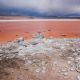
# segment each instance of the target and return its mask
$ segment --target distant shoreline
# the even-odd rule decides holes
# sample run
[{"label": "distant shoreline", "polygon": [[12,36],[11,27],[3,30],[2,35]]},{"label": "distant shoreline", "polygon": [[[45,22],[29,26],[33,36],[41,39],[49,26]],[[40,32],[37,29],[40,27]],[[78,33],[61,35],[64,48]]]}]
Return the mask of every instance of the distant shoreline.
[{"label": "distant shoreline", "polygon": [[80,21],[80,19],[0,19],[0,22],[16,22],[29,21]]},{"label": "distant shoreline", "polygon": [[3,22],[9,21],[7,22],[11,21],[10,22],[14,21],[12,22],[17,21],[17,22],[20,21],[80,21],[80,18],[78,17],[79,18],[75,17],[71,17],[67,18],[69,17],[62,18],[64,17],[59,18],[61,17],[53,18],[38,17],[26,16],[0,16],[0,22],[4,21]]}]

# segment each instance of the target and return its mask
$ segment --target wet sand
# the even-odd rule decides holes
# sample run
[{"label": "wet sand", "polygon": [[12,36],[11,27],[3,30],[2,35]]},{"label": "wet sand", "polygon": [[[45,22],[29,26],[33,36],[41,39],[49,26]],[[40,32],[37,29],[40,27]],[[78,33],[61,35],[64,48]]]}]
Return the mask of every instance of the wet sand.
[{"label": "wet sand", "polygon": [[66,37],[67,38],[75,38],[80,37],[80,23],[79,19],[78,21],[72,21],[74,20],[70,21],[65,21],[67,20],[63,21],[65,20],[61,21],[63,20],[59,21],[55,20],[51,21],[36,21],[32,20],[34,21],[16,21],[8,22],[10,21],[6,22],[7,21],[3,22],[0,22],[0,42],[3,42],[13,40],[17,37],[23,36],[25,39],[29,39],[33,37],[32,36],[38,32],[42,32],[45,36],[47,38],[51,37],[62,38]]}]

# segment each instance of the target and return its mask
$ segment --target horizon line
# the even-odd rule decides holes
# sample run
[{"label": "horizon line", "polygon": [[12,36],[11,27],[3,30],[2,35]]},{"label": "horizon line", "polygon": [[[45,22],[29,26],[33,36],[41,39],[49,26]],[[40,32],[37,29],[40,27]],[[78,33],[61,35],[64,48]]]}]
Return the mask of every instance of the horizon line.
[{"label": "horizon line", "polygon": [[11,20],[3,19],[5,20],[0,20],[0,22],[16,22],[29,21],[80,21],[80,19],[9,19]]}]

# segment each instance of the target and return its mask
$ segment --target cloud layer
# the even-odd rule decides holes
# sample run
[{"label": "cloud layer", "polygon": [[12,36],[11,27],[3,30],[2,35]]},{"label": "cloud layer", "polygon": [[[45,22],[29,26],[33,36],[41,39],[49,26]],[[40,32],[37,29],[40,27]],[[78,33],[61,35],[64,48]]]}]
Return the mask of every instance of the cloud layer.
[{"label": "cloud layer", "polygon": [[70,13],[76,13],[80,14],[80,0],[0,0],[0,7],[11,7],[9,8],[13,7],[11,8],[25,9],[30,9],[35,10],[41,13],[45,13],[50,14],[57,13],[55,12],[60,13],[58,12],[62,13],[62,12],[67,14]]}]

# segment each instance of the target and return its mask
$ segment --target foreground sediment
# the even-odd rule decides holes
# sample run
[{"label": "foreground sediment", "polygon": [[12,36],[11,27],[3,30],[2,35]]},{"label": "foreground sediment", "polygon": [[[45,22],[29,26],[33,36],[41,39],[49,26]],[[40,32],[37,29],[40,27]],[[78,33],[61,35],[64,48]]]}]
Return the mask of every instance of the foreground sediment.
[{"label": "foreground sediment", "polygon": [[22,37],[10,42],[9,42],[5,44],[1,44],[0,47],[0,80],[45,80],[43,79],[48,80],[80,80],[80,38],[61,38],[55,39],[57,38],[51,39],[44,39],[46,38],[40,39],[34,39],[27,41],[22,38]]}]

